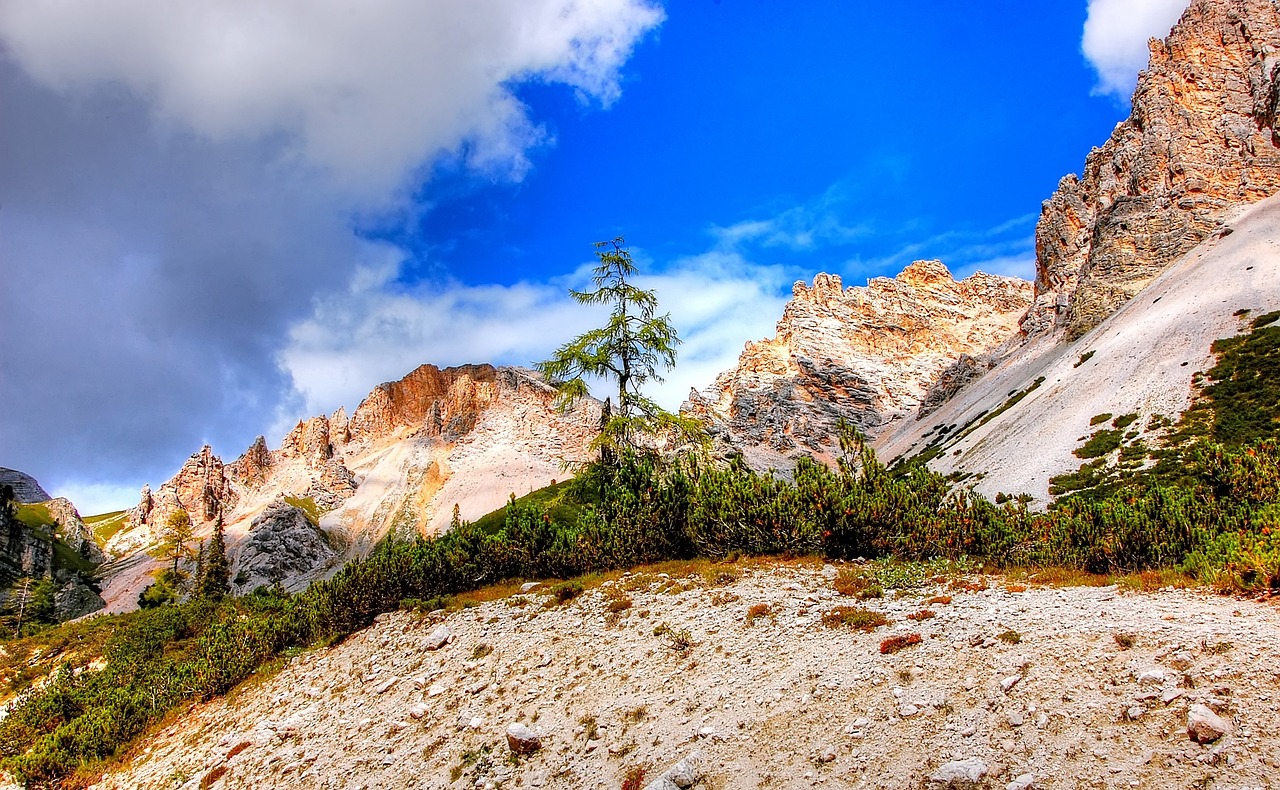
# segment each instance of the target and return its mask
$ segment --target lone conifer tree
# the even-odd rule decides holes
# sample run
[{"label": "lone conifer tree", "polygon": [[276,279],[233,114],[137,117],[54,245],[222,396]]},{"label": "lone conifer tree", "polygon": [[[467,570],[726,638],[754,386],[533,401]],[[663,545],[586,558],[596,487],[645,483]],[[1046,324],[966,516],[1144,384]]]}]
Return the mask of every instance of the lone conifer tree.
[{"label": "lone conifer tree", "polygon": [[204,572],[197,590],[198,597],[210,600],[219,600],[230,592],[230,570],[226,550],[222,516],[219,513],[215,519],[214,531],[204,561]]},{"label": "lone conifer tree", "polygon": [[674,365],[679,338],[668,314],[656,316],[657,298],[654,291],[639,288],[631,281],[638,272],[622,236],[595,244],[599,264],[593,269],[594,290],[569,292],[577,302],[588,305],[605,304],[613,307],[606,326],[588,331],[560,347],[550,359],[534,366],[559,388],[558,405],[564,410],[589,392],[584,376],[612,379],[616,386],[616,402],[606,399],[600,434],[594,442],[606,461],[613,450],[638,449],[638,437],[674,433],[687,441],[701,436],[701,423],[671,414],[640,392],[648,381],[662,382],[661,371]]}]

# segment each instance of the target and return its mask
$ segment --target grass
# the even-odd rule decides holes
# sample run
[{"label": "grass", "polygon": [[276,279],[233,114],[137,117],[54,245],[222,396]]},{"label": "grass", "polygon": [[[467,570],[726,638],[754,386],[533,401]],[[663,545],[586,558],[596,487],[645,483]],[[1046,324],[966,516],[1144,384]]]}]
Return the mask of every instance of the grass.
[{"label": "grass", "polygon": [[753,625],[756,620],[766,617],[776,617],[776,613],[773,612],[768,604],[761,603],[750,606],[746,612],[745,621],[747,626]]},{"label": "grass", "polygon": [[320,519],[324,512],[315,501],[312,497],[302,497],[284,496],[285,502],[301,511],[312,525],[318,527]]},{"label": "grass", "polygon": [[104,545],[128,525],[128,511],[116,511],[88,517],[83,519],[86,526],[91,532],[99,545]]},{"label": "grass", "polygon": [[37,529],[51,529],[55,526],[56,522],[46,505],[42,503],[18,504],[16,508],[16,518],[23,524],[30,528]]},{"label": "grass", "polygon": [[881,613],[855,606],[838,606],[822,615],[822,623],[831,628],[847,627],[866,632],[870,632],[879,627],[889,624],[890,620]]},{"label": "grass", "polygon": [[[553,521],[564,524],[577,523],[583,509],[583,503],[575,498],[571,480],[556,482],[515,499],[517,504],[535,506],[546,509]],[[487,534],[496,534],[505,526],[506,508],[503,507],[489,513],[476,520],[474,524]]]},{"label": "grass", "polygon": [[1022,641],[1022,637],[1020,633],[1013,629],[1009,629],[997,635],[998,640],[1010,645],[1018,644]]},{"label": "grass", "polygon": [[1108,412],[1106,413],[1101,413],[1092,417],[1089,422],[1090,427],[1104,423],[1113,418],[1113,414]]}]

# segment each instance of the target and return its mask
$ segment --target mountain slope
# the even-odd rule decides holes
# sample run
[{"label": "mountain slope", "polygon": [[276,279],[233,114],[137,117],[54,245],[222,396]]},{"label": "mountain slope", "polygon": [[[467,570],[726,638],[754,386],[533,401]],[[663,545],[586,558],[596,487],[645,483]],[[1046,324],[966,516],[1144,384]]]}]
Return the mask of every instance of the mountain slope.
[{"label": "mountain slope", "polygon": [[[1064,343],[1045,337],[1024,347],[928,417],[882,438],[876,449],[887,459],[919,453],[933,446],[936,456],[930,466],[941,472],[974,475],[973,487],[990,497],[997,492],[1032,494],[1043,502],[1048,498],[1049,477],[1079,468],[1082,462],[1073,452],[1107,420],[1094,422],[1099,415],[1138,415],[1129,428],[1150,436],[1153,415],[1176,416],[1189,405],[1194,375],[1213,366],[1210,346],[1214,340],[1236,334],[1246,327],[1250,317],[1280,308],[1280,195],[1242,209],[1215,235],[1168,268],[1135,297],[1078,340]],[[1024,391],[1026,395],[1002,411],[1001,407]]]},{"label": "mountain slope", "polygon": [[191,516],[198,539],[209,536],[220,518],[227,533],[235,591],[245,592],[277,581],[294,590],[333,570],[348,558],[367,552],[384,535],[435,534],[448,527],[455,504],[463,518],[475,519],[501,506],[511,494],[525,494],[567,474],[563,466],[586,460],[600,421],[600,404],[585,399],[563,414],[554,405],[555,391],[530,370],[479,365],[441,369],[425,364],[401,379],[377,386],[347,418],[344,410],[300,422],[276,450],[269,450],[261,437],[233,463],[224,463],[208,446],[191,456],[175,476],[154,491],[144,487],[140,503],[129,513],[129,526],[113,537],[106,548],[117,560],[106,567],[106,597],[113,612],[130,609],[158,564],[142,552],[158,539],[170,515],[181,508]]},{"label": "mountain slope", "polygon": [[[337,645],[296,656],[277,675],[173,718],[125,768],[102,779],[100,790],[169,788],[177,777],[216,788],[448,787],[639,788],[696,751],[700,788],[814,787],[921,788],[945,762],[979,759],[989,775],[981,787],[1002,788],[1029,773],[1039,787],[1188,787],[1213,781],[1224,787],[1268,787],[1280,740],[1271,703],[1280,692],[1280,616],[1272,605],[1182,590],[1129,594],[1112,587],[1046,588],[974,580],[969,591],[936,585],[865,604],[895,622],[869,633],[823,625],[822,614],[850,602],[831,588],[834,566],[753,564],[747,567],[709,566],[703,575],[669,565],[621,575],[559,607],[537,589],[430,616],[395,611]],[[1189,709],[1207,702],[1233,723],[1238,734],[1200,746],[1186,735]],[[519,759],[511,754],[505,731],[519,721],[540,737],[541,748]],[[920,634],[922,643],[893,655],[880,652],[882,639]],[[688,637],[688,646],[654,633],[658,623]],[[937,593],[929,619],[910,620]]]}]

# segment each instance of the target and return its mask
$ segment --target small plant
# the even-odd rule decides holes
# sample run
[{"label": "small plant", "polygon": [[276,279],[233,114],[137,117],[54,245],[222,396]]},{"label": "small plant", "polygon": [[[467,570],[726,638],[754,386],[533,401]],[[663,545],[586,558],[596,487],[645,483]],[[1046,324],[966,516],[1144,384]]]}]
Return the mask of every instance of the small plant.
[{"label": "small plant", "polygon": [[952,603],[952,597],[948,595],[937,595],[926,599],[925,603],[929,605],[946,605]]},{"label": "small plant", "polygon": [[471,660],[477,660],[481,659],[492,653],[494,649],[491,645],[482,642],[477,644],[476,644],[471,653]]},{"label": "small plant", "polygon": [[1115,418],[1112,422],[1114,428],[1122,430],[1126,428],[1137,420],[1139,415],[1136,413],[1129,413]]},{"label": "small plant", "polygon": [[628,768],[625,773],[623,782],[621,786],[621,790],[641,790],[645,785],[644,780],[647,774],[646,768],[636,765]]},{"label": "small plant", "polygon": [[750,606],[746,613],[745,621],[747,626],[751,626],[758,619],[766,617],[774,616],[770,606],[764,603],[761,603]]},{"label": "small plant", "polygon": [[1028,586],[1020,583],[1008,583],[1004,588],[1007,593],[1022,593],[1028,591]]},{"label": "small plant", "polygon": [[641,704],[624,712],[623,717],[625,722],[633,724],[643,721],[648,716],[648,709],[647,705]]},{"label": "small plant", "polygon": [[846,626],[865,632],[869,632],[890,622],[885,615],[861,607],[851,606],[839,606],[823,614],[822,619],[823,624],[831,628],[836,628]]},{"label": "small plant", "polygon": [[840,571],[833,584],[836,590],[843,596],[856,597],[860,600],[879,598],[883,596],[883,589],[874,578],[847,569]]},{"label": "small plant", "polygon": [[550,598],[548,605],[562,605],[572,600],[580,595],[583,591],[583,585],[577,581],[565,581],[554,586],[549,590]]},{"label": "small plant", "polygon": [[1205,652],[1216,655],[1221,655],[1230,652],[1235,646],[1229,641],[1224,641],[1210,642],[1206,639],[1202,639],[1201,643],[1201,647]]},{"label": "small plant", "polygon": [[907,647],[917,645],[922,643],[923,639],[919,633],[911,633],[906,635],[901,635],[888,638],[882,641],[879,648],[881,654],[892,654],[898,652]]},{"label": "small plant", "polygon": [[927,609],[924,609],[907,615],[907,619],[915,621],[922,621],[935,617],[935,612]]},{"label": "small plant", "polygon": [[740,596],[730,591],[717,591],[712,594],[710,599],[713,606],[720,606],[740,600]]},{"label": "small plant", "polygon": [[1090,427],[1104,423],[1112,419],[1113,415],[1112,413],[1102,413],[1092,417],[1089,422]]},{"label": "small plant", "polygon": [[998,639],[1010,645],[1018,644],[1022,641],[1022,637],[1020,633],[1013,629],[1009,629],[997,635]]},{"label": "small plant", "polygon": [[1095,350],[1090,350],[1080,355],[1080,356],[1077,362],[1073,364],[1073,368],[1078,368],[1094,356],[1096,352]]},{"label": "small plant", "polygon": [[1134,646],[1136,639],[1134,634],[1126,632],[1114,632],[1113,638],[1116,644],[1123,650],[1128,650]]},{"label": "small plant", "polygon": [[632,599],[628,597],[620,597],[611,599],[606,607],[608,612],[616,614],[628,609],[632,607],[633,603]]},{"label": "small plant", "polygon": [[578,723],[583,727],[586,740],[594,740],[598,734],[598,722],[596,717],[588,714],[580,717]]}]

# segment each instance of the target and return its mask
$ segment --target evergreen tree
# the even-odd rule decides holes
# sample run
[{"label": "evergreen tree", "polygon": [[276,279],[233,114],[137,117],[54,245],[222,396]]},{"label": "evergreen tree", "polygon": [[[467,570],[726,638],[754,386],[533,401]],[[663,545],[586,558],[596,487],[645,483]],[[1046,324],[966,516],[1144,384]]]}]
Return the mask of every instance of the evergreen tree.
[{"label": "evergreen tree", "polygon": [[171,573],[176,577],[180,575],[179,568],[179,562],[191,556],[191,550],[188,544],[193,538],[192,524],[188,513],[180,507],[168,516],[160,537],[160,543],[152,552],[153,557],[172,561]]},{"label": "evergreen tree", "polygon": [[220,513],[215,520],[215,527],[204,561],[204,573],[196,592],[199,597],[210,600],[219,600],[230,592],[230,569],[226,551],[224,529]]},{"label": "evergreen tree", "polygon": [[616,386],[616,403],[611,397],[605,401],[601,432],[595,443],[607,461],[613,451],[637,449],[639,438],[673,432],[685,440],[702,440],[701,423],[668,413],[640,391],[648,381],[662,382],[661,371],[674,365],[679,338],[668,315],[656,316],[657,302],[656,292],[639,288],[631,280],[639,273],[621,236],[595,245],[599,265],[593,269],[594,290],[569,292],[577,302],[587,305],[605,304],[614,307],[605,326],[582,334],[559,348],[551,359],[534,366],[559,388],[558,405],[565,410],[576,400],[589,394],[584,377],[609,378]]}]

